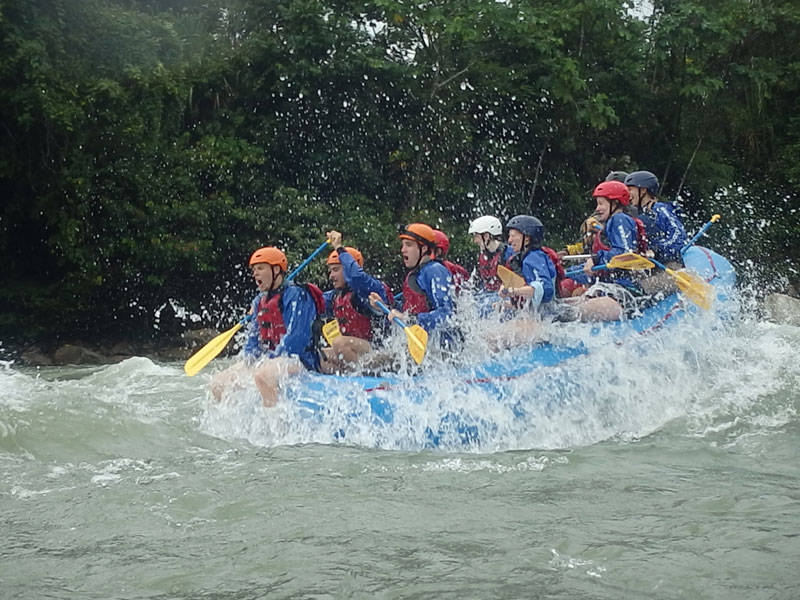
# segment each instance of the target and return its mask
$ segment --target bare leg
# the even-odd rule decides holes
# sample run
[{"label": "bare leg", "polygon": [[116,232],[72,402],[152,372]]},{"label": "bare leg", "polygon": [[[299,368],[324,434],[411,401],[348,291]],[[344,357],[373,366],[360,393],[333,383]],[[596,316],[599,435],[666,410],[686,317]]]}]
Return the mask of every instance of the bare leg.
[{"label": "bare leg", "polygon": [[297,358],[277,357],[276,358],[268,359],[255,370],[253,376],[256,386],[262,397],[263,406],[270,407],[277,405],[280,383],[287,377],[299,373],[303,370],[303,366]]},{"label": "bare leg", "polygon": [[488,334],[486,339],[490,349],[494,351],[510,348],[525,344],[530,344],[538,342],[544,339],[544,328],[541,322],[537,319],[526,317],[520,317],[502,324],[496,329]]},{"label": "bare leg", "polygon": [[352,336],[340,336],[333,340],[331,347],[323,349],[323,359],[320,365],[321,372],[328,374],[346,371],[350,369],[360,359],[371,351],[371,346],[369,342],[363,339]]},{"label": "bare leg", "polygon": [[587,299],[577,305],[580,312],[580,318],[582,322],[609,321],[621,320],[623,312],[622,307],[618,301],[608,296]]},{"label": "bare leg", "polygon": [[212,379],[209,385],[209,388],[213,398],[218,402],[222,400],[223,394],[227,391],[232,391],[236,389],[240,389],[244,387],[243,380],[245,373],[249,370],[248,366],[241,362],[239,362],[224,370],[216,374]]}]

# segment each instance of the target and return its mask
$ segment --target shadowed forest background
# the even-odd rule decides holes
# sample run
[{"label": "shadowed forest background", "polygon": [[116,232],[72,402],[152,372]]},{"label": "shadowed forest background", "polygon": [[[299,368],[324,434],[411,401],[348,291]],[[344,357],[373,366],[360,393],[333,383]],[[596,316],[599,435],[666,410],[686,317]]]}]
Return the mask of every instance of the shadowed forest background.
[{"label": "shadowed forest background", "polygon": [[[158,310],[171,300],[201,320],[185,318],[186,326],[231,326],[254,294],[245,260],[258,246],[279,245],[294,266],[322,242],[326,229],[337,228],[365,254],[368,269],[398,287],[397,226],[419,219],[440,227],[452,237],[451,257],[471,267],[475,251],[466,233],[469,219],[488,213],[505,220],[518,213],[536,214],[547,226],[546,244],[556,248],[577,239],[579,222],[593,207],[589,192],[611,170],[651,169],[662,181],[662,197],[679,202],[690,234],[717,211],[723,220],[710,231],[711,244],[733,258],[746,282],[765,292],[797,283],[800,227],[800,4],[790,0],[658,0],[644,8],[613,0],[459,0],[416,2],[393,0],[5,0],[0,3],[0,254],[0,339],[6,343],[157,336]],[[305,279],[324,282],[324,260],[307,269]]]}]

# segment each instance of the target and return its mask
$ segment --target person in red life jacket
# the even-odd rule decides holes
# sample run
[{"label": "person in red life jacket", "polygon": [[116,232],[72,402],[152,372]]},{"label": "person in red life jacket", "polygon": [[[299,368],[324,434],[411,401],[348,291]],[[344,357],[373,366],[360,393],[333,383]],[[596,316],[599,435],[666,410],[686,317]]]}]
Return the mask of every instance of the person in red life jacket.
[{"label": "person in red life jacket", "polygon": [[[596,213],[593,213],[582,222],[580,229],[581,238],[577,243],[567,245],[565,250],[559,251],[559,256],[587,254],[591,252],[593,242],[597,233],[602,230],[602,225],[599,221]],[[624,183],[628,173],[624,171],[610,171],[604,180],[605,182],[616,181]],[[630,205],[626,208],[631,209]],[[634,207],[633,212],[636,212]]]},{"label": "person in red life jacket", "polygon": [[[439,344],[446,349],[455,347],[460,337],[449,323],[454,311],[452,276],[447,268],[435,259],[436,241],[434,229],[423,223],[411,223],[400,234],[402,259],[405,267],[409,269],[403,285],[403,313],[393,308],[388,315],[389,320],[399,317],[407,324],[417,323],[430,334],[435,332],[439,334]],[[376,301],[381,298],[374,291],[370,296],[370,303],[377,309]]]},{"label": "person in red life jacket", "polygon": [[[312,329],[314,321],[324,305],[321,292],[308,286],[295,285],[284,281],[288,265],[285,253],[274,247],[264,247],[255,251],[249,262],[259,294],[253,302],[253,317],[249,324],[244,351],[244,364],[232,366],[231,371],[241,371],[258,361],[253,372],[253,378],[260,393],[265,406],[274,406],[277,402],[280,381],[284,378],[300,372],[304,369],[319,371],[319,358]],[[212,381],[212,393],[217,399],[221,398],[225,387],[236,383],[237,373],[233,372],[225,376],[221,376]]]},{"label": "person in red life jacket", "polygon": [[502,240],[502,225],[499,219],[493,216],[481,216],[471,222],[468,231],[472,236],[473,242],[480,248],[475,274],[476,287],[481,291],[490,292],[497,292],[503,284],[497,276],[497,266],[505,263],[511,254],[511,249]]},{"label": "person in red life jacket", "polygon": [[460,293],[461,288],[469,278],[469,274],[465,268],[446,259],[450,246],[450,241],[447,235],[443,231],[436,229],[434,233],[436,237],[436,245],[435,256],[448,270],[451,274],[456,295]]},{"label": "person in red life jacket", "polygon": [[644,294],[638,284],[638,278],[629,271],[619,270],[608,270],[592,271],[593,266],[607,263],[615,256],[630,252],[638,252],[646,246],[643,229],[625,210],[630,201],[627,187],[619,181],[611,181],[598,184],[592,193],[596,203],[596,213],[603,226],[603,230],[595,238],[592,249],[592,257],[584,263],[584,272],[572,278],[577,281],[590,286],[584,294],[576,299],[581,321],[598,321],[619,320],[625,315],[630,316],[642,307]]},{"label": "person in red life jacket", "polygon": [[372,343],[381,334],[386,332],[380,330],[380,323],[386,323],[380,318],[383,312],[375,312],[369,304],[369,293],[376,292],[387,306],[391,305],[393,298],[387,285],[363,271],[363,255],[355,248],[343,246],[341,232],[331,231],[326,234],[330,244],[334,247],[327,260],[329,278],[334,288],[324,293],[326,313],[332,315],[338,322],[341,335],[333,340],[330,348],[323,349],[321,367],[324,372],[335,372],[345,370],[350,366],[372,350]]}]

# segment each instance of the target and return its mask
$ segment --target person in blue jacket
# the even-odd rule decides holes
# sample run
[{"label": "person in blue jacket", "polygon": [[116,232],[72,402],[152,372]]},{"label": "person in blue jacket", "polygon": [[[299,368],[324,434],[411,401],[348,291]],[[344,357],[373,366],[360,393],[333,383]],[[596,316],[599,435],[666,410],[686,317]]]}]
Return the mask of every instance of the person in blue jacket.
[{"label": "person in blue jacket", "polygon": [[[309,287],[285,282],[288,262],[284,253],[275,247],[263,247],[254,252],[249,261],[253,277],[259,292],[252,304],[251,318],[248,324],[242,362],[219,374],[211,383],[211,392],[219,400],[226,388],[240,386],[242,373],[251,371],[265,406],[274,406],[278,398],[278,387],[282,379],[305,369],[315,371],[320,370],[320,361],[312,326],[320,309]],[[318,301],[322,301],[321,292]]]},{"label": "person in blue jacket", "polygon": [[584,263],[584,272],[573,277],[574,281],[591,286],[578,299],[576,304],[582,321],[596,321],[619,320],[625,315],[633,314],[643,305],[637,300],[644,296],[636,277],[632,272],[618,269],[592,270],[593,266],[606,264],[614,257],[624,253],[637,252],[642,245],[641,233],[633,217],[626,213],[626,208],[631,201],[627,186],[618,181],[601,182],[595,188],[593,194],[596,204],[596,214],[603,227],[600,237],[594,247],[594,254]]},{"label": "person in blue jacket", "polygon": [[518,297],[524,299],[530,307],[537,308],[544,303],[551,302],[555,295],[555,285],[556,271],[555,266],[550,258],[542,249],[544,234],[544,226],[538,218],[528,215],[518,215],[509,220],[506,226],[508,233],[508,244],[514,252],[507,261],[506,266],[524,278],[526,284],[517,288],[501,288],[499,292],[501,297],[508,298]]},{"label": "person in blue jacket", "polygon": [[385,332],[381,325],[387,322],[380,318],[383,313],[372,308],[369,302],[370,293],[376,293],[387,306],[391,305],[392,298],[390,289],[384,283],[367,273],[363,268],[363,256],[356,248],[343,246],[341,233],[335,230],[325,233],[333,249],[327,260],[329,277],[334,289],[324,292],[325,314],[336,319],[340,335],[329,341],[331,347],[322,349],[321,356],[321,370],[330,373],[346,370],[361,358],[372,350],[372,343],[377,341]]},{"label": "person in blue jacket", "polygon": [[[460,340],[460,335],[451,322],[454,311],[454,290],[451,272],[436,259],[436,239],[435,230],[426,224],[412,223],[404,228],[399,237],[401,241],[401,254],[404,265],[408,270],[403,287],[403,299],[402,312],[392,309],[387,317],[390,321],[398,317],[407,325],[417,323],[429,333],[438,335],[440,347],[454,350]],[[380,298],[373,292],[369,299],[376,309],[375,301]]]},{"label": "person in blue jacket", "polygon": [[636,171],[627,175],[624,182],[629,191],[631,204],[638,209],[638,216],[645,226],[649,247],[654,253],[656,259],[663,263],[674,263],[671,268],[678,268],[683,265],[681,251],[688,238],[683,224],[677,215],[673,203],[658,201],[659,179],[650,171]]},{"label": "person in blue jacket", "polygon": [[555,296],[556,269],[552,260],[542,249],[544,234],[544,226],[538,218],[528,215],[517,215],[508,221],[506,228],[508,235],[508,247],[512,250],[504,266],[521,277],[520,285],[500,288],[498,294],[507,301],[507,308],[522,310],[513,310],[513,319],[502,324],[486,336],[490,348],[496,350],[524,343],[533,343],[541,340],[543,330],[539,313],[547,312],[546,307],[551,304]]}]

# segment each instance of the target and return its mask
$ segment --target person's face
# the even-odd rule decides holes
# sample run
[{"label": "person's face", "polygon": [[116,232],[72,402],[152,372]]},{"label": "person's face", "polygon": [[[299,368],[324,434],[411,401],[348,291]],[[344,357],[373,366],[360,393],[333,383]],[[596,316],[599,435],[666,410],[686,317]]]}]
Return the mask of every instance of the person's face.
[{"label": "person's face", "polygon": [[524,235],[519,231],[515,229],[509,229],[508,234],[508,244],[511,246],[515,253],[517,253],[521,251],[524,241]]},{"label": "person's face", "polygon": [[642,189],[634,186],[627,186],[630,196],[630,200],[631,204],[637,207],[640,207],[642,198],[641,199],[642,193]]},{"label": "person's face", "polygon": [[343,289],[346,285],[346,280],[344,276],[342,264],[330,264],[328,266],[329,278],[333,285],[335,289]]},{"label": "person's face", "polygon": [[481,233],[474,233],[472,237],[473,243],[477,245],[481,251],[485,250],[486,246],[484,240],[484,235]]},{"label": "person's face", "polygon": [[262,292],[269,291],[272,287],[274,280],[273,269],[272,265],[265,263],[255,263],[251,268],[252,275],[259,291]]},{"label": "person's face", "polygon": [[414,241],[406,239],[401,239],[401,254],[405,268],[413,268],[418,264],[421,256],[421,247]]},{"label": "person's face", "polygon": [[596,208],[595,213],[600,221],[605,222],[610,218],[611,214],[611,206],[610,202],[607,198],[603,197],[596,197]]}]

